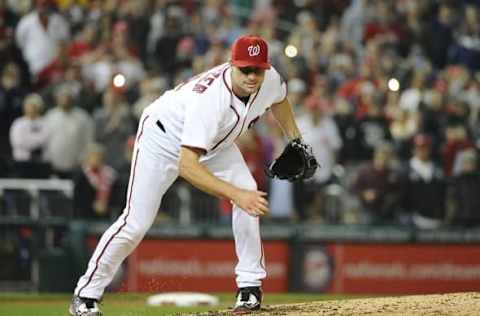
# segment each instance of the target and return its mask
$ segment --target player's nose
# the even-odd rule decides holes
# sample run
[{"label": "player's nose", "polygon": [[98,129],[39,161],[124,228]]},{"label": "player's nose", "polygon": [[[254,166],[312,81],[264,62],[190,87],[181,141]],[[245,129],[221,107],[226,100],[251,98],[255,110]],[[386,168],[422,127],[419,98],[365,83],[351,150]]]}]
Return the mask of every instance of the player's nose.
[{"label": "player's nose", "polygon": [[247,76],[248,80],[250,81],[254,81],[256,82],[258,78],[259,77],[257,73],[253,72],[250,72]]}]

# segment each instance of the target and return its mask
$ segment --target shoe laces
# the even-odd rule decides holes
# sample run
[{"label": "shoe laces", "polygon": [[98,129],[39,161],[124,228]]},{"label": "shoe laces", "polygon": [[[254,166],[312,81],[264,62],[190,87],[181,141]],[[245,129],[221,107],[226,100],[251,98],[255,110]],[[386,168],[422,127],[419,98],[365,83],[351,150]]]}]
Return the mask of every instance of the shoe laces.
[{"label": "shoe laces", "polygon": [[248,287],[244,288],[238,289],[237,296],[239,292],[240,294],[240,301],[244,302],[248,302],[250,299],[250,295],[253,295],[257,301],[261,301],[261,293],[259,289],[255,287]]},{"label": "shoe laces", "polygon": [[84,301],[87,308],[91,309],[95,307],[95,302],[96,304],[97,300],[89,298],[82,298],[83,302]]},{"label": "shoe laces", "polygon": [[250,293],[247,291],[242,291],[240,292],[241,298],[240,300],[243,302],[244,300],[245,302],[249,301]]}]

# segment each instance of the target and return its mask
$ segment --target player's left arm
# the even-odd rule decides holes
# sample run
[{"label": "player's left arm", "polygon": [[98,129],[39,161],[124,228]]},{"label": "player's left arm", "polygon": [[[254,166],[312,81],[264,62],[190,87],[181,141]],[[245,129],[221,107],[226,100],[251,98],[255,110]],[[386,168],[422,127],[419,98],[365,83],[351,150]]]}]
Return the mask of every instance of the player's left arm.
[{"label": "player's left arm", "polygon": [[301,134],[299,129],[296,123],[292,107],[290,103],[286,97],[285,97],[283,101],[276,103],[271,106],[271,110],[273,115],[280,126],[283,132],[288,138],[290,140],[301,138]]},{"label": "player's left arm", "polygon": [[314,157],[312,148],[310,145],[303,143],[300,131],[296,123],[291,105],[286,97],[284,100],[271,106],[272,113],[282,129],[285,135],[289,138],[289,142],[279,157],[275,159],[265,171],[268,176],[273,178],[286,179],[290,181],[294,181],[307,179],[313,176],[318,167],[318,163]]}]

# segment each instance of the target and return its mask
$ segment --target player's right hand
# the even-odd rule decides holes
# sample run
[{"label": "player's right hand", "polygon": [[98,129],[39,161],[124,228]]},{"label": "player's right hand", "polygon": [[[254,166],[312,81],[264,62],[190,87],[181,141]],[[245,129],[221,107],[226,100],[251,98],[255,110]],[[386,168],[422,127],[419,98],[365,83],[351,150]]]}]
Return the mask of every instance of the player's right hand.
[{"label": "player's right hand", "polygon": [[253,216],[263,216],[269,212],[268,203],[265,197],[267,193],[260,191],[239,189],[234,200],[231,201],[239,207],[249,214]]}]

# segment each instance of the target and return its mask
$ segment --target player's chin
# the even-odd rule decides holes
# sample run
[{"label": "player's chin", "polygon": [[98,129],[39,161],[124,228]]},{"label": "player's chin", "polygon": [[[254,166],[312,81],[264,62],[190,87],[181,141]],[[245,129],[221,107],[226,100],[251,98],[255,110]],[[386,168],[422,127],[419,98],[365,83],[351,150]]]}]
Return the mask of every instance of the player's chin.
[{"label": "player's chin", "polygon": [[244,90],[250,94],[255,93],[258,91],[258,85],[245,85]]}]

